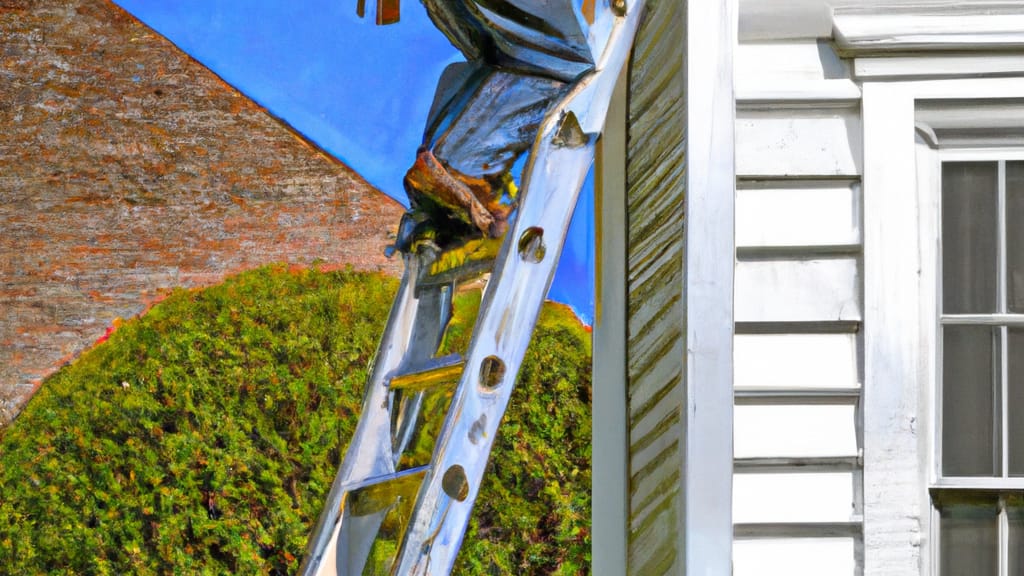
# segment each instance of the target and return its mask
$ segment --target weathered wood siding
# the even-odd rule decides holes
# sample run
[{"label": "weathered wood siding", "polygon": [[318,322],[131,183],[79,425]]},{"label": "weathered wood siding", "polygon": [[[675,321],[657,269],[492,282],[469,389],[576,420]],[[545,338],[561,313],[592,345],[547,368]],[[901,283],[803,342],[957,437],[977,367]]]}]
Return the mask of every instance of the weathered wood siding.
[{"label": "weathered wood siding", "polygon": [[736,39],[737,1],[691,2],[663,0],[652,3],[636,43],[630,78],[627,168],[627,357],[629,457],[629,522],[627,574],[668,575],[714,576],[729,573],[732,560],[732,381],[735,183],[733,62]]},{"label": "weathered wood siding", "polygon": [[648,13],[638,33],[630,74],[627,157],[628,255],[627,280],[628,317],[627,346],[628,353],[629,499],[628,574],[640,575],[681,574],[683,559],[681,544],[683,531],[682,502],[685,404],[682,360],[684,355],[683,254],[685,109],[682,48],[685,44],[684,25],[685,1],[660,0],[648,3]]}]

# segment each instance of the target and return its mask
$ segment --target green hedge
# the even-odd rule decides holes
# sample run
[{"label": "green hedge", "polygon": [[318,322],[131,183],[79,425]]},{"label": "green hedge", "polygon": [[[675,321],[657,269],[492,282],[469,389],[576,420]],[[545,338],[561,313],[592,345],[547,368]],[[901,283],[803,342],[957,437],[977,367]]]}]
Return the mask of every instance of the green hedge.
[{"label": "green hedge", "polygon": [[[247,272],[203,291],[177,291],[140,318],[125,323],[105,341],[47,380],[19,417],[0,433],[0,574],[282,574],[294,572],[356,420],[368,363],[374,352],[397,282],[384,276],[349,272],[299,271],[273,266]],[[544,311],[499,437],[455,573],[465,574],[576,574],[589,572],[590,458],[590,337],[566,309],[549,305]],[[464,325],[479,301],[479,292],[460,295],[448,348],[464,347],[471,328]]]}]

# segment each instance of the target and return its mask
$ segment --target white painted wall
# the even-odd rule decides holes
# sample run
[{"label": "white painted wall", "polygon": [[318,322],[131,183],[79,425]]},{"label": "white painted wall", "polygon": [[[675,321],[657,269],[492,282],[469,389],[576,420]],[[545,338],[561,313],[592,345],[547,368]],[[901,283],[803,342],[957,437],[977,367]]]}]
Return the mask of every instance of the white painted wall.
[{"label": "white painted wall", "polygon": [[737,116],[736,293],[735,380],[734,573],[754,575],[856,575],[861,563],[861,537],[860,400],[862,361],[859,333],[862,317],[862,130],[859,105],[860,89],[851,79],[851,68],[825,44],[809,41],[741,44],[737,52]]},{"label": "white painted wall", "polygon": [[[735,387],[742,390],[777,389],[848,389],[858,387],[860,382],[858,352],[856,335],[851,333],[815,334],[737,334],[734,341],[735,375]],[[793,366],[800,366],[799,370],[794,370]]]},{"label": "white painted wall", "polygon": [[771,180],[756,182],[748,182],[737,190],[736,217],[736,241],[739,246],[751,247],[810,246],[857,246],[861,240],[860,184],[855,180]]},{"label": "white painted wall", "polygon": [[[935,283],[937,249],[934,188],[936,152],[914,133],[923,123],[938,131],[925,138],[960,145],[1004,146],[1011,141],[1024,142],[1024,129],[984,141],[956,130],[997,125],[1019,129],[1019,99],[1024,97],[1024,1],[927,0],[740,0],[740,45],[737,50],[737,239],[735,369],[736,380],[734,514],[734,574],[933,576],[935,571],[930,485],[934,485]],[[835,44],[826,41],[837,29],[842,35]]]},{"label": "white painted wall", "polygon": [[736,121],[737,155],[737,175],[741,177],[819,177],[856,176],[860,174],[861,134],[858,108],[834,108],[803,107],[792,109],[742,109]]}]

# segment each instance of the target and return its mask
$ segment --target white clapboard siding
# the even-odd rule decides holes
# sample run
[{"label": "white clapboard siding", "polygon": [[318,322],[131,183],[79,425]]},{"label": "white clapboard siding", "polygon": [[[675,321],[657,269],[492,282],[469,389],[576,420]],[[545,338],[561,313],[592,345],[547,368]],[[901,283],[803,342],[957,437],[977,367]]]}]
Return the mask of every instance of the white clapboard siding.
[{"label": "white clapboard siding", "polygon": [[737,48],[734,61],[737,93],[737,99],[742,101],[741,87],[754,87],[759,85],[772,84],[779,80],[807,82],[848,79],[851,75],[850,64],[836,55],[827,41],[804,40],[784,43],[767,42],[742,43]]},{"label": "white clapboard siding", "polygon": [[857,57],[854,61],[854,72],[857,78],[868,80],[883,78],[928,77],[962,77],[966,69],[977,75],[1011,76],[1024,74],[1024,59],[1018,53],[985,53],[974,54],[968,53],[945,55],[937,55],[924,59],[917,56],[893,57]]},{"label": "white clapboard siding", "polygon": [[734,541],[734,555],[733,576],[824,576],[851,575],[855,573],[855,539],[851,537],[838,537],[836,538],[781,538],[741,540]]},{"label": "white clapboard siding", "polygon": [[858,372],[856,335],[851,333],[821,334],[737,334],[734,339],[734,383],[737,390],[756,389],[846,389],[858,387],[860,379]]},{"label": "white clapboard siding", "polygon": [[848,522],[855,516],[854,505],[854,476],[852,472],[824,473],[736,474],[733,483],[733,523],[764,523],[784,521],[789,522]]},{"label": "white clapboard siding", "polygon": [[734,457],[739,458],[776,457],[811,457],[856,456],[858,451],[856,432],[855,405],[735,405],[734,410]]},{"label": "white clapboard siding", "polygon": [[863,147],[860,114],[861,87],[853,81],[850,63],[837,57],[830,44],[814,40],[740,44],[736,66],[736,163],[737,169],[734,370],[734,571],[737,576],[855,576],[860,573],[862,537],[862,475],[858,415],[862,386],[860,326],[861,317],[862,200],[861,185]]},{"label": "white clapboard siding", "polygon": [[737,189],[736,214],[736,247],[804,247],[857,245],[861,242],[860,217],[860,185],[855,181],[770,181],[742,182]]},{"label": "white clapboard siding", "polygon": [[853,257],[836,258],[741,261],[737,263],[735,277],[736,294],[735,316],[736,322],[812,322],[859,321],[861,317],[858,260]]},{"label": "white clapboard siding", "polygon": [[862,137],[858,107],[844,107],[813,110],[799,109],[771,109],[741,110],[737,112],[736,127],[736,174],[741,177],[769,176],[774,177],[857,176],[861,174],[862,158]]},{"label": "white clapboard siding", "polygon": [[[766,78],[736,84],[736,98],[741,110],[752,109],[806,108],[811,104],[817,104],[823,107],[848,107],[860,99],[861,93],[860,86],[850,80],[817,80],[809,81],[784,78]],[[781,101],[787,103],[783,105],[776,104]]]}]

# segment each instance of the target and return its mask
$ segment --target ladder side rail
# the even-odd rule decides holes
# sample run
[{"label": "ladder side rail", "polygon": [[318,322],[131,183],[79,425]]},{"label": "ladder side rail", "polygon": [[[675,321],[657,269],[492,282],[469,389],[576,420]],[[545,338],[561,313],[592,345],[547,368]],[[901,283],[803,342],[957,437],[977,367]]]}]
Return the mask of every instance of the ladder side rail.
[{"label": "ladder side rail", "polygon": [[[419,496],[410,527],[403,544],[396,574],[448,574],[452,568],[488,459],[492,443],[514,386],[514,380],[552,277],[559,251],[576,201],[576,194],[564,194],[566,187],[558,187],[561,197],[545,204],[535,203],[535,210],[524,210],[520,218],[532,212],[543,217],[529,220],[535,225],[551,231],[544,234],[547,256],[538,263],[521,262],[518,249],[509,249],[488,306],[478,319],[478,326],[444,431],[435,451],[434,460]],[[582,183],[589,165],[587,157],[594,147],[592,138],[583,149],[576,152],[573,164],[582,168],[567,176],[564,165],[555,171],[561,178],[551,180],[564,184]],[[504,365],[505,379],[490,390],[481,381],[481,370],[489,358],[497,358]],[[513,241],[519,238],[527,225],[516,225]]]},{"label": "ladder side rail", "polygon": [[309,576],[317,573],[331,544],[336,538],[343,498],[349,486],[373,477],[394,472],[386,380],[401,364],[405,356],[415,328],[419,302],[416,296],[416,281],[419,275],[418,257],[406,256],[405,270],[365,386],[363,403],[357,426],[328,494],[323,508],[307,545],[306,555],[297,574]]}]

